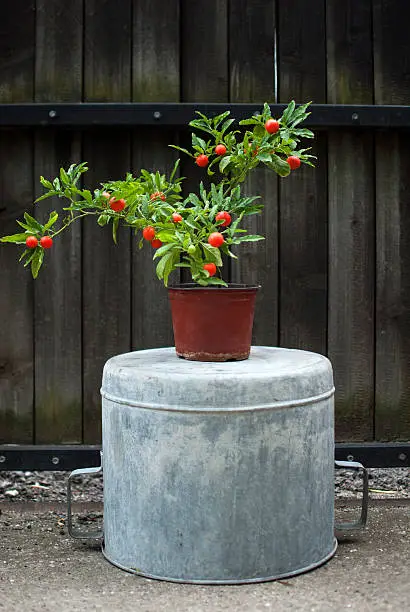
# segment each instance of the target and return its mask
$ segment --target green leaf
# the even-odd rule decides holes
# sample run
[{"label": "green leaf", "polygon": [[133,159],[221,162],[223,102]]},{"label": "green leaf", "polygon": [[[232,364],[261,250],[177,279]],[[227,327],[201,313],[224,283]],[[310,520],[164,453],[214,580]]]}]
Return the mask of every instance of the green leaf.
[{"label": "green leaf", "polygon": [[262,118],[263,122],[265,123],[271,116],[271,110],[269,104],[265,102],[263,107]]},{"label": "green leaf", "polygon": [[62,184],[66,185],[70,184],[70,179],[69,177],[63,168],[60,168],[60,179]]},{"label": "green leaf", "polygon": [[271,162],[271,154],[270,154],[266,152],[261,152],[256,155],[256,157],[259,161],[266,162]]},{"label": "green leaf", "polygon": [[223,172],[224,170],[229,164],[232,160],[232,156],[230,155],[226,156],[224,156],[221,160],[219,167],[220,171]]},{"label": "green leaf", "polygon": [[110,219],[109,215],[103,214],[99,216],[97,220],[98,225],[102,227],[108,224],[110,220]]},{"label": "green leaf", "polygon": [[44,249],[40,247],[35,249],[34,255],[31,261],[31,270],[33,278],[37,278],[39,270],[43,262],[44,256]]},{"label": "green leaf", "polygon": [[261,138],[267,134],[267,133],[264,127],[260,125],[259,125],[255,127],[253,131],[253,135],[257,138]]},{"label": "green leaf", "polygon": [[82,196],[86,202],[90,205],[94,204],[93,203],[93,200],[91,192],[88,190],[84,190],[80,193],[82,193]]},{"label": "green leaf", "polygon": [[252,118],[250,118],[248,119],[240,120],[239,125],[259,125],[260,123],[260,121],[256,119]]},{"label": "green leaf", "polygon": [[195,222],[194,218],[191,214],[189,217],[185,219],[185,224],[192,229],[196,230],[201,228],[199,224]]},{"label": "green leaf", "polygon": [[45,187],[49,189],[52,189],[53,187],[52,183],[48,180],[46,179],[42,176],[40,176],[40,183]]},{"label": "green leaf", "polygon": [[314,134],[311,130],[303,128],[304,129],[297,129],[293,130],[292,128],[292,133],[298,136],[306,138],[314,138]]},{"label": "green leaf", "polygon": [[155,237],[163,242],[167,243],[171,242],[175,244],[175,242],[176,242],[174,233],[164,230],[163,230],[157,233]]},{"label": "green leaf", "polygon": [[207,243],[201,243],[205,253],[205,255],[208,261],[214,263],[218,266],[222,266],[222,260],[220,252],[218,248],[212,246]]},{"label": "green leaf", "polygon": [[167,262],[172,261],[173,256],[172,252],[167,252],[160,260],[156,268],[156,272],[159,279],[163,279],[165,270],[167,265]]},{"label": "green leaf", "polygon": [[228,285],[225,281],[219,278],[215,277],[209,277],[206,284],[211,285],[216,285],[223,286],[227,287]]},{"label": "green leaf", "polygon": [[232,240],[233,243],[236,244],[243,242],[254,242],[266,239],[262,236],[258,235],[246,235],[244,236],[237,237]]},{"label": "green leaf", "polygon": [[292,116],[295,109],[295,102],[296,101],[292,100],[284,111],[282,116],[282,120],[284,124],[287,124]]},{"label": "green leaf", "polygon": [[216,127],[230,115],[230,111],[226,111],[221,114],[214,117],[213,118],[213,122]]},{"label": "green leaf", "polygon": [[24,267],[27,267],[30,263],[32,260],[34,256],[36,251],[32,249],[30,249],[31,252],[24,263]]},{"label": "green leaf", "polygon": [[221,127],[221,134],[224,134],[229,127],[235,122],[235,119],[227,119],[229,120],[225,121]]},{"label": "green leaf", "polygon": [[20,262],[25,257],[30,253],[32,252],[32,249],[25,249],[21,256],[20,257],[18,261]]},{"label": "green leaf", "polygon": [[35,203],[37,203],[43,200],[54,196],[58,194],[57,193],[56,191],[51,191],[49,192],[44,194],[38,197],[34,202]]},{"label": "green leaf", "polygon": [[210,134],[215,137],[215,133],[217,131],[213,129],[201,121],[199,120],[194,120],[189,123],[190,126]]},{"label": "green leaf", "polygon": [[38,232],[43,232],[43,227],[37,220],[32,217],[27,213],[24,213],[24,217],[26,222],[30,229],[31,229]]},{"label": "green leaf", "polygon": [[199,187],[200,195],[204,203],[207,204],[208,199],[207,197],[207,193],[205,189],[202,180]]},{"label": "green leaf", "polygon": [[177,159],[174,165],[174,167],[170,176],[169,181],[171,184],[174,179],[174,177],[175,177],[180,163],[180,159]]},{"label": "green leaf", "polygon": [[193,133],[192,134],[192,145],[193,147],[197,147],[204,151],[206,150],[207,146],[206,142],[202,139],[198,137]]},{"label": "green leaf", "polygon": [[49,229],[55,224],[58,219],[58,214],[56,211],[52,211],[54,212],[50,213],[49,219],[45,225],[44,226],[44,230],[48,230]]},{"label": "green leaf", "polygon": [[165,286],[169,285],[168,284],[168,280],[169,276],[176,266],[179,261],[179,250],[175,250],[171,255],[173,256],[167,262],[164,271],[164,275],[163,277]]},{"label": "green leaf", "polygon": [[164,245],[163,245],[159,248],[156,251],[153,258],[154,260],[158,258],[158,257],[162,257],[165,253],[174,249],[179,249],[179,247],[177,247],[176,243],[169,243]]},{"label": "green leaf", "polygon": [[7,236],[0,238],[1,243],[2,242],[9,243],[24,244],[25,243],[28,236],[28,234],[26,233],[22,233],[20,234],[16,234]]},{"label": "green leaf", "polygon": [[29,225],[25,224],[22,222],[18,220],[16,222],[23,228],[28,231],[31,232],[32,232],[32,228]]},{"label": "green leaf", "polygon": [[267,166],[274,170],[275,172],[281,176],[288,176],[290,173],[290,168],[288,163],[284,160],[283,160],[278,156],[274,154],[273,153],[272,158],[272,159],[270,163],[265,162]]},{"label": "green leaf", "polygon": [[300,117],[293,121],[292,122],[291,127],[293,128],[297,125],[303,122],[310,114],[311,113],[306,113],[306,114]]},{"label": "green leaf", "polygon": [[189,193],[187,200],[193,204],[194,204],[194,206],[202,207],[201,201],[196,194],[193,193]]}]

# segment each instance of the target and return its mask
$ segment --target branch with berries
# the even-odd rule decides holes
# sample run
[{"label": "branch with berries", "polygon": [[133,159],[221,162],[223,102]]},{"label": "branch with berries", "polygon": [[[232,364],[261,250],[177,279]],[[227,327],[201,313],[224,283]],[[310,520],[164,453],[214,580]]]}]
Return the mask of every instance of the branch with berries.
[{"label": "branch with berries", "polygon": [[170,273],[182,267],[190,269],[192,280],[200,285],[227,285],[221,278],[222,255],[237,258],[231,248],[244,242],[263,240],[264,236],[248,234],[240,225],[245,217],[262,211],[263,205],[257,202],[259,196],[245,196],[241,194],[241,185],[251,171],[262,164],[284,178],[304,163],[312,166],[313,156],[297,146],[302,138],[313,138],[312,131],[299,127],[308,115],[308,104],[297,107],[292,100],[279,119],[272,118],[269,105],[265,102],[262,112],[238,123],[246,129],[232,130],[234,119],[229,118],[229,110],[211,119],[200,113],[189,125],[206,135],[207,140],[192,133],[192,151],[174,145],[170,146],[190,156],[198,167],[206,169],[209,187],[205,188],[203,180],[199,185],[198,193],[190,193],[184,199],[181,194],[184,177],[178,177],[180,159],[177,160],[169,177],[142,169],[137,177],[128,172],[125,179],[106,182],[92,192],[79,186],[82,176],[88,169],[85,162],[60,170],[59,176],[50,181],[40,176],[40,181],[46,191],[36,202],[52,197],[63,199],[68,204],[61,209],[67,214],[59,227],[59,213],[52,211],[44,224],[25,212],[23,221],[17,221],[24,232],[0,238],[2,242],[20,244],[26,247],[20,258],[36,278],[43,263],[45,251],[51,248],[56,237],[77,221],[88,216],[94,216],[99,226],[112,226],[112,236],[116,243],[119,224],[129,227],[140,237],[139,246],[149,243],[154,250],[153,260],[157,260],[156,274],[167,286]]}]

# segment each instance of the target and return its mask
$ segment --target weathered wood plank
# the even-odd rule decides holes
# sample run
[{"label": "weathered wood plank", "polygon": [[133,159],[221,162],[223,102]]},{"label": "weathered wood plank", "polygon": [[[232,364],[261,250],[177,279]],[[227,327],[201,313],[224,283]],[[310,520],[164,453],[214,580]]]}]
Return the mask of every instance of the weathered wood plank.
[{"label": "weathered wood plank", "polygon": [[8,103],[29,102],[33,101],[33,90],[34,82],[33,77],[35,45],[35,0],[3,0],[0,4],[0,20],[1,26],[0,49],[0,103]]},{"label": "weathered wood plank", "polygon": [[375,431],[377,440],[407,440],[410,435],[410,199],[407,179],[410,175],[410,148],[407,136],[394,133],[379,135],[377,145],[377,177],[376,181],[377,197],[377,229],[376,342],[376,416]]},{"label": "weathered wood plank", "polygon": [[[329,143],[329,309],[328,354],[334,368],[337,408],[336,433],[338,440],[369,440],[373,439],[374,323],[374,195],[373,172],[373,135],[355,132],[331,137]],[[350,159],[354,155],[354,164]]]},{"label": "weathered wood plank", "polygon": [[277,42],[278,80],[279,101],[284,102],[293,99],[300,104],[309,101],[317,103],[326,103],[326,49],[325,20],[326,0],[318,0],[309,3],[302,0],[293,0],[291,9],[287,0],[276,0],[278,19]]},{"label": "weathered wood plank", "polygon": [[[24,269],[18,258],[23,249],[10,244],[0,244],[0,432],[0,443],[32,443],[33,438],[33,284],[29,270]],[[21,218],[32,202],[32,140],[30,135],[24,131],[9,131],[1,130],[0,135],[0,235],[19,233],[15,218]],[[26,168],[23,173],[20,168]]]},{"label": "weathered wood plank", "polygon": [[[377,440],[407,440],[410,436],[410,219],[408,179],[410,172],[408,135],[404,133],[387,131],[376,134],[376,220],[377,236],[376,249],[377,267],[376,290],[376,401],[375,431]],[[373,0],[374,10],[373,16],[374,30],[375,104],[408,104],[410,93],[410,40],[408,34],[409,3],[402,0]]]},{"label": "weathered wood plank", "polygon": [[405,0],[373,0],[373,25],[374,39],[373,43],[374,63],[374,76],[375,104],[408,104],[410,92],[410,65],[408,25],[410,17],[410,4]]},{"label": "weathered wood plank", "polygon": [[[329,315],[328,354],[334,366],[336,392],[336,434],[338,440],[373,440],[374,416],[374,281],[375,268],[374,247],[375,234],[374,222],[374,145],[372,133],[334,132],[329,133]],[[373,103],[371,50],[372,28],[370,0],[357,4],[351,1],[342,4],[332,0],[327,5],[327,11],[328,101],[336,103]]]},{"label": "weathered wood plank", "polygon": [[132,94],[134,102],[150,102],[179,101],[180,93],[180,71],[179,26],[179,0],[168,0],[164,2],[160,0],[133,0],[133,57],[132,61],[133,73],[133,81]]},{"label": "weathered wood plank", "polygon": [[[19,249],[14,245],[1,244],[0,249],[0,359],[0,443],[33,443],[33,391],[34,385],[33,326],[33,285],[29,271],[17,262]],[[0,40],[0,103],[31,102],[33,97],[34,27],[34,2],[25,0],[8,0],[0,4],[1,35]],[[15,220],[20,217],[33,201],[32,178],[32,136],[30,132],[21,130],[1,130],[0,135],[0,236],[19,232]]]},{"label": "weathered wood plank", "polygon": [[[82,441],[82,361],[81,282],[81,228],[79,224],[57,238],[52,249],[46,256],[46,264],[35,284],[35,422],[37,443],[74,443]],[[35,97],[36,102],[56,101],[63,102],[81,101],[82,89],[82,40],[83,2],[79,0],[68,3],[51,3],[39,0],[37,4],[36,40]],[[50,177],[55,176],[61,166],[66,166],[81,159],[80,137],[74,132],[38,132],[35,144],[35,173],[37,194],[42,193],[36,178],[41,174]],[[53,202],[47,199],[36,207],[38,218],[43,218],[52,205],[63,215],[61,201]]]},{"label": "weathered wood plank", "polygon": [[[101,400],[100,391],[103,365],[110,356],[131,350],[131,235],[129,229],[120,228],[118,232],[118,245],[113,243],[111,227],[100,228],[94,219],[84,219],[82,237],[83,271],[83,441],[88,444],[101,442]],[[130,100],[131,84],[131,1],[119,3],[115,0],[97,1],[93,0],[85,4],[84,97],[85,102],[126,102]],[[102,182],[123,177],[131,167],[131,144],[128,130],[111,129],[102,131],[90,130],[83,134],[83,155],[90,169],[85,176],[85,185],[92,190]]]},{"label": "weathered wood plank", "polygon": [[229,21],[229,59],[230,81],[230,102],[273,102],[275,98],[275,91],[274,87],[275,77],[274,52],[275,44],[275,3],[270,0],[257,0],[253,2],[246,0],[239,0],[230,4]]},{"label": "weathered wood plank", "polygon": [[[261,287],[256,304],[253,340],[254,345],[276,345],[278,341],[278,200],[277,196],[278,180],[273,173],[260,167],[249,177],[244,186],[244,193],[261,196],[265,206],[263,214],[250,217],[244,225],[251,234],[258,233],[267,236],[264,242],[243,244],[238,251],[239,260],[232,260],[232,281],[250,284],[260,283]],[[230,102],[271,102],[275,100],[274,82],[275,6],[273,2],[261,1],[252,3],[241,1],[230,5],[229,30]]]},{"label": "weathered wood plank", "polygon": [[[288,347],[306,349],[326,354],[327,348],[327,139],[325,134],[316,134],[315,141],[305,141],[303,147],[313,146],[313,152],[318,158],[316,169],[304,166],[279,182],[280,236],[280,345]],[[278,79],[279,101],[285,103],[290,101],[324,103],[326,99],[325,3],[321,1],[312,4],[297,0],[290,11],[288,3],[280,0],[278,8],[279,23],[278,34]]]},{"label": "weathered wood plank", "polygon": [[328,103],[339,104],[371,104],[373,100],[372,47],[372,0],[346,0],[342,2],[335,0],[328,0],[326,4],[327,52],[328,96]]},{"label": "weathered wood plank", "polygon": [[[133,101],[180,101],[180,53],[179,0],[170,0],[165,4],[157,0],[133,1],[133,39],[132,62],[133,70],[132,97]],[[146,244],[141,251],[138,247],[139,236],[133,236],[132,245],[132,345],[134,349],[152,348],[173,345],[172,326],[167,291],[156,277],[151,245]],[[133,169],[136,174],[143,168],[152,171],[169,172],[172,168],[176,155],[167,145],[176,142],[176,134],[159,126],[158,129],[137,129],[133,135]]]},{"label": "weathered wood plank", "polygon": [[228,99],[229,82],[228,77],[228,43],[227,36],[228,0],[210,0],[200,3],[189,0],[181,0],[181,55],[182,101],[197,102],[222,102]]},{"label": "weathered wood plank", "polygon": [[127,102],[131,100],[131,70],[132,0],[124,0],[119,3],[115,0],[87,0],[85,4],[84,41],[84,101],[91,102]]}]

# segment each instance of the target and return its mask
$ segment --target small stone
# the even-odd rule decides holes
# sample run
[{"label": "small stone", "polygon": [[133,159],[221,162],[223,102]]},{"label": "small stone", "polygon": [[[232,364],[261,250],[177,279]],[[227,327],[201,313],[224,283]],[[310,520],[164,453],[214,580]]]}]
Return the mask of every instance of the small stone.
[{"label": "small stone", "polygon": [[15,489],[5,490],[5,495],[12,497],[17,497],[15,496],[19,495],[19,491]]}]

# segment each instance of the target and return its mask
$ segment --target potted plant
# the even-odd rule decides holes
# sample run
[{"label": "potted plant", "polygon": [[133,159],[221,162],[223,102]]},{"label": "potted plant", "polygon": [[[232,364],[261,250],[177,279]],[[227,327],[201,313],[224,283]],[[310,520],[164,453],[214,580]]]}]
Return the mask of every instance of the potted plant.
[{"label": "potted plant", "polygon": [[[192,162],[202,169],[207,183],[200,181],[197,192],[181,197],[183,178],[178,176],[179,158],[168,178],[160,173],[142,170],[138,176],[128,173],[124,179],[106,182],[92,192],[80,186],[81,175],[87,171],[87,163],[72,165],[51,181],[40,176],[40,181],[46,191],[35,202],[55,196],[68,202],[62,209],[67,215],[60,224],[58,212],[52,211],[44,225],[25,212],[23,221],[17,221],[24,232],[1,238],[2,242],[21,244],[26,246],[20,258],[26,267],[30,265],[33,277],[37,277],[47,251],[52,247],[58,235],[81,218],[93,215],[101,227],[111,225],[114,242],[120,222],[134,229],[141,247],[148,245],[155,250],[153,259],[157,261],[156,274],[167,286],[171,274],[183,268],[189,270],[193,283],[168,287],[171,306],[177,355],[189,359],[203,361],[219,361],[245,359],[249,356],[256,288],[228,284],[221,278],[222,256],[238,258],[232,249],[244,242],[262,240],[264,236],[248,234],[241,226],[245,217],[260,213],[263,208],[258,195],[248,196],[242,193],[241,186],[250,172],[262,164],[284,178],[303,163],[313,165],[309,149],[298,148],[301,138],[313,138],[313,132],[299,125],[308,117],[308,104],[297,106],[293,100],[278,119],[272,118],[269,105],[265,102],[262,112],[239,122],[245,129],[234,129],[229,110],[211,119],[197,111],[198,117],[188,124],[202,134],[192,133],[192,150],[169,145],[192,158]],[[212,336],[206,323],[215,312],[224,312],[224,328]]]}]

